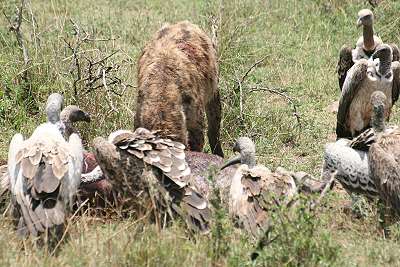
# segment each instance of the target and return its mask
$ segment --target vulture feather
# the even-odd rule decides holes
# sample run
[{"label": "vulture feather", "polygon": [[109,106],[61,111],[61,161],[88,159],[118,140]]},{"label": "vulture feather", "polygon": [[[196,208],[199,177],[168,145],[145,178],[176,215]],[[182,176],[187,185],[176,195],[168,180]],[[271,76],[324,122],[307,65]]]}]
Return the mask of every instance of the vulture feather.
[{"label": "vulture feather", "polygon": [[61,131],[60,112],[62,105],[62,96],[58,94],[51,94],[46,109],[48,117],[48,122],[38,126],[30,137],[24,141],[22,134],[15,134],[11,141],[8,158],[8,172],[12,202],[14,206],[14,213],[18,226],[18,233],[29,233],[33,236],[38,236],[42,233],[49,233],[48,231],[54,229],[58,232],[62,229],[64,223],[67,218],[69,209],[72,204],[80,182],[82,163],[82,146],[80,138],[75,134],[70,135],[68,142],[64,138]]},{"label": "vulture feather", "polygon": [[400,214],[400,171],[399,167],[400,161],[400,132],[398,128],[394,129],[387,129],[385,126],[384,117],[384,113],[386,102],[386,96],[380,92],[375,92],[371,97],[371,101],[373,108],[374,115],[372,121],[372,125],[376,135],[376,141],[371,146],[368,153],[369,157],[369,169],[372,178],[375,183],[381,199],[386,205],[390,207],[398,214]]},{"label": "vulture feather", "polygon": [[372,12],[368,9],[363,9],[358,12],[357,27],[363,26],[363,35],[358,39],[354,48],[347,45],[343,45],[339,53],[339,60],[337,66],[337,70],[340,90],[342,90],[343,85],[347,75],[347,73],[350,69],[358,60],[363,59],[369,59],[374,52],[378,45],[382,44],[382,40],[378,36],[374,35],[373,24],[374,20],[374,16]]},{"label": "vulture feather", "polygon": [[370,60],[360,59],[350,69],[344,83],[343,88],[339,102],[339,106],[337,116],[337,123],[336,130],[337,138],[352,138],[358,135],[367,129],[371,127],[372,108],[370,102],[370,97],[373,92],[377,90],[382,91],[387,97],[385,108],[385,119],[389,119],[392,105],[397,101],[399,95],[400,85],[400,62],[392,62],[392,50],[389,45],[384,44],[377,47],[375,52]]},{"label": "vulture feather", "polygon": [[264,166],[260,165],[256,165],[255,154],[255,145],[248,137],[240,137],[235,144],[233,150],[241,154],[227,162],[223,167],[224,168],[233,164],[240,163],[233,177],[230,188],[229,211],[232,217],[237,219],[238,223],[250,234],[254,237],[259,237],[264,231],[269,224],[269,213],[273,211],[277,205],[288,205],[292,204],[293,197],[297,194],[297,186],[293,177],[284,172],[272,172]]},{"label": "vulture feather", "polygon": [[158,137],[156,133],[143,128],[138,128],[134,132],[121,130],[112,133],[107,140],[99,137],[94,140],[95,153],[101,170],[113,185],[113,189],[122,198],[132,197],[136,202],[139,213],[149,212],[149,207],[153,207],[154,218],[160,225],[166,218],[178,215],[184,218],[190,228],[204,232],[209,231],[210,211],[207,200],[190,184],[190,169],[185,159],[184,146],[180,143]]}]

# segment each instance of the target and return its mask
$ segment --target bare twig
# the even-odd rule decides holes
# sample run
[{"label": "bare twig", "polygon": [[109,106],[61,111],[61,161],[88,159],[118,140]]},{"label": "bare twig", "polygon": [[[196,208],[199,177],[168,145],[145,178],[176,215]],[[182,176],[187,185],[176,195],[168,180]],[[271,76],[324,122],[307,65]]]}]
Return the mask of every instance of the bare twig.
[{"label": "bare twig", "polygon": [[267,55],[262,58],[258,60],[249,67],[249,68],[244,74],[241,78],[241,79],[237,81],[237,84],[234,89],[238,89],[245,81],[246,79],[253,69],[254,69],[260,64],[265,61],[265,59],[270,55]]},{"label": "bare twig", "polygon": [[115,51],[103,58],[93,63],[92,64],[91,62],[92,66],[102,63],[113,56],[119,52],[121,51],[117,50]]},{"label": "bare twig", "polygon": [[240,80],[236,81],[238,82],[239,90],[239,101],[240,117],[242,121],[243,119],[243,96],[242,81]]},{"label": "bare twig", "polygon": [[79,42],[74,46],[64,38],[63,41],[67,44],[68,48],[72,51],[77,74],[76,77],[73,82],[74,95],[75,99],[76,100],[78,96],[78,90],[77,86],[79,81],[80,83],[81,79],[81,69],[78,55],[78,51],[80,44]]},{"label": "bare twig", "polygon": [[[25,0],[21,0],[20,5],[17,10],[16,15],[16,17],[13,22],[7,15],[3,10],[3,14],[9,23],[9,30],[14,33],[19,47],[22,51],[23,58],[24,62],[24,69],[29,64],[30,60],[28,51],[25,45],[23,36],[21,31],[21,27],[23,18],[23,12],[25,5]],[[27,78],[27,73],[26,70],[23,74],[24,79]]]},{"label": "bare twig", "polygon": [[235,91],[239,90],[239,102],[240,114],[240,118],[242,121],[242,123],[244,118],[243,115],[243,85],[246,79],[253,69],[254,69],[260,64],[268,57],[266,56],[264,56],[264,57],[259,60],[258,60],[250,66],[242,76],[241,78],[236,77],[236,83],[233,89],[233,92],[237,92]]},{"label": "bare twig", "polygon": [[297,106],[292,98],[287,95],[284,93],[275,89],[268,88],[264,87],[257,87],[257,86],[251,88],[250,92],[262,91],[266,91],[280,96],[284,98],[292,105],[293,111],[293,117],[294,115],[296,119],[299,126],[301,126],[301,123],[300,116],[297,110]]},{"label": "bare twig", "polygon": [[24,43],[23,34],[22,36],[21,28],[23,16],[23,10],[25,6],[25,0],[21,0],[20,6],[19,7],[17,11],[17,16],[15,22],[11,24],[10,29],[10,31],[14,32],[18,43],[18,45],[22,50],[23,54],[23,58],[25,66],[28,65],[30,60],[29,57],[28,51]]},{"label": "bare twig", "polygon": [[[106,98],[112,111],[116,111],[114,104],[112,102],[110,93],[120,96],[123,95],[112,88],[114,85],[123,87],[123,92],[130,85],[125,85],[120,78],[115,75],[116,71],[119,69],[119,65],[115,64],[107,65],[107,61],[121,50],[116,50],[109,54],[96,60],[86,55],[85,52],[88,51],[94,52],[98,51],[100,55],[100,50],[87,50],[81,53],[80,49],[85,42],[106,41],[111,41],[117,38],[94,38],[90,36],[90,34],[80,27],[74,20],[70,19],[73,29],[74,40],[68,41],[64,37],[64,41],[69,49],[72,53],[73,63],[73,67],[69,72],[75,76],[72,84],[74,92],[75,99],[79,98],[78,97],[80,84],[83,84],[85,89],[84,93],[86,94],[101,88],[105,89],[107,96]],[[72,56],[65,59],[66,60]]]},{"label": "bare twig", "polygon": [[[23,64],[22,69],[18,74],[18,75],[23,92],[22,96],[24,100],[31,100],[33,96],[32,93],[32,87],[31,82],[29,76],[29,72],[31,60],[29,56],[29,52],[26,43],[27,42],[24,37],[22,31],[23,14],[27,4],[25,0],[21,0],[15,14],[15,17],[12,19],[9,18],[3,10],[3,14],[7,20],[9,24],[9,31],[14,33],[18,46],[22,53]],[[29,101],[29,111],[37,111],[37,107],[34,101]],[[30,13],[34,29],[37,25],[32,10],[30,10]]]},{"label": "bare twig", "polygon": [[118,35],[117,37],[103,38],[88,38],[84,39],[87,41],[94,42],[101,42],[114,41],[119,39],[120,38]]},{"label": "bare twig", "polygon": [[102,75],[102,79],[104,87],[106,90],[107,97],[106,98],[109,105],[111,109],[110,113],[111,112],[116,112],[118,111],[115,107],[112,101],[112,99],[110,95],[110,91],[107,85],[106,78],[106,73],[104,69],[103,68]]}]

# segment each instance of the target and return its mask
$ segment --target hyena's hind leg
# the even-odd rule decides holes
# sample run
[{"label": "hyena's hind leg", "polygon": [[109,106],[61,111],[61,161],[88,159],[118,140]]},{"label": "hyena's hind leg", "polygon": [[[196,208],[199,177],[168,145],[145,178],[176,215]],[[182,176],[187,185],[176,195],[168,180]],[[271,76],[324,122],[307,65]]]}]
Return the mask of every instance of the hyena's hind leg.
[{"label": "hyena's hind leg", "polygon": [[224,154],[221,146],[220,139],[220,126],[222,115],[221,116],[222,111],[219,93],[217,89],[215,93],[206,105],[206,112],[207,116],[208,128],[207,134],[212,153],[220,156],[224,158]]}]

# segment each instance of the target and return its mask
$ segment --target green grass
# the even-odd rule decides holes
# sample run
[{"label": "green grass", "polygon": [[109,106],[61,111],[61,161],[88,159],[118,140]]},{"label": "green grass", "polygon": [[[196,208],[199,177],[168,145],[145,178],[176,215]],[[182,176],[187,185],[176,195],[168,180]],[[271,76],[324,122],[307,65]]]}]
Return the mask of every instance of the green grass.
[{"label": "green grass", "polygon": [[[44,119],[43,110],[48,93],[57,91],[64,93],[67,103],[75,103],[93,114],[93,124],[80,126],[84,138],[90,142],[96,136],[105,136],[113,130],[121,128],[132,128],[136,89],[136,62],[142,48],[156,30],[166,22],[188,20],[199,25],[211,35],[213,18],[218,26],[219,84],[223,102],[222,138],[225,151],[230,156],[230,145],[238,136],[247,135],[256,141],[259,162],[273,168],[280,166],[293,170],[300,170],[319,175],[324,144],[334,139],[335,115],[326,110],[327,105],[338,99],[339,93],[335,70],[339,48],[345,43],[354,44],[360,33],[355,24],[357,11],[368,6],[365,0],[272,0],[268,1],[254,0],[221,1],[201,0],[134,0],[95,1],[33,0],[24,13],[22,29],[31,61],[28,66],[32,95],[28,99],[24,95],[24,85],[20,79],[24,66],[20,49],[5,17],[0,15],[0,158],[6,158],[8,142],[17,131],[27,135]],[[249,258],[256,244],[234,227],[222,214],[219,219],[224,231],[214,236],[229,244],[228,248],[221,247],[209,236],[195,236],[190,239],[180,223],[160,232],[153,226],[127,219],[110,219],[90,217],[86,215],[75,217],[69,231],[69,237],[56,256],[50,256],[44,249],[38,249],[28,241],[20,242],[6,217],[0,221],[0,262],[4,265],[33,266],[173,266],[182,265],[205,266],[274,266],[279,265],[300,266],[369,266],[400,265],[397,255],[400,245],[396,234],[389,240],[384,240],[377,229],[376,213],[373,209],[365,217],[358,219],[344,212],[343,205],[349,199],[341,190],[330,193],[316,214],[300,213],[274,230],[272,234],[280,236],[263,251],[257,261],[252,263]],[[77,44],[71,19],[93,39],[113,39],[108,41],[88,41],[81,44],[78,55],[82,63],[88,65],[84,57],[96,61],[116,51],[113,56],[105,61],[105,66],[119,66],[114,74],[128,86],[125,91],[121,86],[112,87],[117,92],[108,96],[102,88],[88,93],[84,82],[78,82],[76,96],[73,85],[77,75],[72,53],[65,43]],[[386,0],[374,11],[376,18],[375,28],[384,41],[400,43],[399,1]],[[7,16],[12,18],[19,0],[0,1],[0,7]],[[252,65],[264,56],[265,60],[250,72],[240,90],[237,82]],[[289,96],[293,103],[278,95],[265,91],[250,91],[253,87],[274,89]],[[399,124],[397,108],[395,106],[392,121]],[[297,108],[300,125],[293,113],[293,104]],[[110,104],[110,98],[115,110],[111,111]],[[36,18],[33,23],[30,9]]]}]

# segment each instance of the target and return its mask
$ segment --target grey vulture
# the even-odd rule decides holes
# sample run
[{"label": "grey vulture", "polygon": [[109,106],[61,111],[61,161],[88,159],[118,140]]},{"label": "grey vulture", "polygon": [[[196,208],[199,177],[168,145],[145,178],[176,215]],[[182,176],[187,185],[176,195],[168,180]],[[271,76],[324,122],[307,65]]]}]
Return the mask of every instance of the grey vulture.
[{"label": "grey vulture", "polygon": [[[74,127],[74,123],[81,121],[90,122],[91,118],[89,113],[85,112],[77,106],[73,105],[69,105],[62,110],[60,114],[60,118],[61,122],[60,127],[62,133],[65,139],[68,140],[71,134],[75,133],[79,135],[78,130]],[[100,181],[92,183],[93,182],[86,183],[84,178],[81,184],[80,192],[79,196],[84,199],[86,199],[88,195],[90,197],[94,196],[95,192],[110,192],[110,186],[105,179]],[[0,197],[3,197],[7,195],[9,191],[9,179],[7,169],[7,165],[2,165],[4,166],[0,166]],[[97,166],[93,153],[85,151],[83,152],[82,174],[90,172]]]},{"label": "grey vulture", "polygon": [[325,145],[324,157],[322,174],[323,180],[327,180],[332,174],[336,181],[338,181],[349,194],[351,197],[353,193],[363,195],[370,199],[377,197],[378,193],[374,182],[369,174],[368,163],[368,151],[363,150],[365,147],[370,145],[371,139],[370,141],[371,136],[367,135],[361,135],[352,140],[344,139],[340,139],[333,143],[329,143]]},{"label": "grey vulture", "polygon": [[[370,199],[375,198],[379,196],[377,188],[374,181],[371,176],[369,171],[368,154],[370,147],[375,143],[377,135],[376,136],[374,128],[369,128],[359,135],[350,140],[345,138],[341,138],[335,142],[326,144],[325,146],[323,168],[322,172],[324,179],[333,174],[336,181],[338,181],[351,196],[354,193],[363,195]],[[389,131],[394,131],[398,127],[392,125],[385,128]]]},{"label": "grey vulture", "polygon": [[127,203],[129,209],[139,214],[149,215],[151,220],[162,226],[172,218],[179,216],[184,219],[190,229],[202,232],[208,232],[210,225],[210,209],[206,198],[201,195],[190,182],[190,169],[185,159],[185,146],[181,143],[157,136],[157,132],[138,127],[134,132],[126,130],[119,130],[110,134],[108,141],[100,137],[94,139],[95,155],[100,168],[112,185],[114,193],[121,204]]},{"label": "grey vulture", "polygon": [[265,166],[256,164],[255,144],[247,137],[239,137],[233,148],[234,152],[239,152],[240,154],[226,163],[222,168],[235,164],[240,163],[232,179],[230,190],[229,209],[230,215],[252,236],[256,238],[261,236],[269,225],[269,213],[274,211],[277,205],[289,205],[293,203],[294,197],[297,193],[297,188],[295,180],[292,176],[278,171],[272,172]]},{"label": "grey vulture", "polygon": [[64,98],[58,94],[51,94],[48,99],[46,109],[48,122],[37,127],[29,138],[25,140],[21,134],[15,134],[10,143],[8,158],[8,173],[10,181],[10,186],[13,216],[16,221],[18,233],[24,235],[40,236],[43,232],[48,240],[60,239],[70,207],[72,204],[80,182],[82,163],[82,144],[78,135],[72,134],[66,142],[61,131],[63,126],[60,120],[60,112]]},{"label": "grey vulture", "polygon": [[[378,36],[374,35],[373,23],[374,21],[374,16],[371,10],[367,9],[363,9],[358,12],[357,27],[363,26],[363,35],[358,39],[355,47],[353,48],[347,45],[343,45],[339,53],[339,60],[337,66],[337,71],[340,89],[341,91],[346,77],[349,70],[358,60],[363,59],[369,59],[375,51],[378,46],[383,43],[381,39]],[[400,53],[398,47],[394,44],[389,44],[392,48],[393,52],[393,61],[399,61]]]},{"label": "grey vulture", "polygon": [[400,130],[397,128],[388,128],[385,126],[384,113],[385,113],[386,97],[382,92],[376,92],[371,96],[371,100],[373,108],[372,126],[376,135],[376,140],[371,146],[368,153],[369,159],[369,168],[370,174],[377,188],[380,198],[385,204],[386,206],[392,208],[399,216],[400,212],[400,171],[399,167],[400,161]]},{"label": "grey vulture", "polygon": [[370,97],[373,92],[377,90],[382,91],[387,97],[385,108],[385,119],[389,119],[392,106],[397,100],[399,95],[400,79],[400,62],[392,62],[392,49],[388,44],[383,44],[378,46],[370,60],[362,59],[358,60],[350,69],[344,83],[339,102],[336,131],[337,138],[350,138],[354,137],[371,127],[370,125],[372,109],[370,102]]}]

